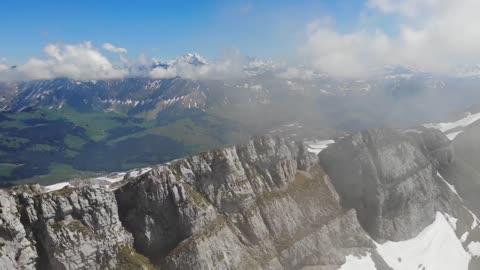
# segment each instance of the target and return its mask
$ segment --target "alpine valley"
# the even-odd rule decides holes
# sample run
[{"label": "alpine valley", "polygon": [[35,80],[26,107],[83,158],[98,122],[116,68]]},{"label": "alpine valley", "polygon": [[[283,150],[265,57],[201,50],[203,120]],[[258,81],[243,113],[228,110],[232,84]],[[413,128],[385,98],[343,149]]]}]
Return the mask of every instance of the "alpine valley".
[{"label": "alpine valley", "polygon": [[70,178],[82,178],[154,165],[211,149],[246,142],[253,135],[271,134],[291,137],[297,140],[330,139],[347,132],[375,127],[405,127],[454,119],[466,111],[475,111],[475,101],[480,99],[476,86],[480,81],[475,69],[462,70],[450,76],[441,76],[406,67],[382,67],[366,80],[340,79],[316,72],[301,66],[288,66],[284,64],[245,57],[236,76],[203,79],[177,77],[161,79],[154,78],[154,71],[183,67],[208,68],[218,63],[206,61],[200,54],[188,54],[166,62],[153,60],[149,63],[128,66],[131,76],[123,79],[80,81],[66,78],[0,83],[0,183],[4,186],[32,182],[50,184]]},{"label": "alpine valley", "polygon": [[238,76],[225,78],[153,78],[152,71],[188,65],[208,68],[211,64],[198,54],[189,54],[167,62],[153,61],[149,64],[129,67],[135,76],[122,79],[83,81],[61,78],[49,80],[7,82],[1,83],[0,144],[0,179],[4,188],[0,190],[0,269],[239,269],[370,270],[480,270],[480,149],[479,78],[473,69],[442,76],[404,67],[383,67],[366,79],[340,79],[317,73],[300,66],[293,67],[268,61],[246,58]]}]

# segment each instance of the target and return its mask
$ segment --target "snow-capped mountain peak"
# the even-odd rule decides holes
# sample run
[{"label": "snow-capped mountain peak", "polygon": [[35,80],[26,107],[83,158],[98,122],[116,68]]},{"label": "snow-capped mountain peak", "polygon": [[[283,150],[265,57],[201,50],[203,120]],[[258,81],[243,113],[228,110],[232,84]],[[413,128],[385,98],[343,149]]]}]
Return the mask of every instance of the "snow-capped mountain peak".
[{"label": "snow-capped mountain peak", "polygon": [[160,67],[167,68],[179,65],[185,65],[200,66],[207,65],[208,63],[206,59],[201,55],[198,53],[187,53],[189,54],[182,55],[170,60],[164,61],[164,62],[155,58],[152,59],[152,64],[153,68]]}]

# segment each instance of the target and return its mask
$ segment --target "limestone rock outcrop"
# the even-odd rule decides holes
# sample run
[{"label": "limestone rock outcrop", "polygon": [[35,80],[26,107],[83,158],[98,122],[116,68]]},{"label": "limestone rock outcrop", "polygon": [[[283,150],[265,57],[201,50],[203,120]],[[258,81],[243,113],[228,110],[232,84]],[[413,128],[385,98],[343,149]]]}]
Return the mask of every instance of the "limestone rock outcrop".
[{"label": "limestone rock outcrop", "polygon": [[424,228],[433,222],[436,211],[448,213],[455,213],[461,210],[461,204],[457,196],[450,191],[438,174],[439,166],[450,162],[453,156],[448,139],[437,130],[427,130],[411,133],[388,129],[376,129],[363,131],[347,137],[332,145],[320,154],[321,163],[328,175],[332,178],[332,182],[340,196],[342,205],[346,208],[353,208],[357,210],[360,223],[375,240],[382,242],[388,240],[396,241],[409,239],[415,236]]},{"label": "limestone rock outcrop", "polygon": [[434,131],[406,132],[395,130],[369,130],[345,137],[321,152],[319,157],[309,152],[303,143],[270,136],[257,137],[245,144],[207,152],[155,166],[148,172],[124,181],[113,189],[95,185],[84,185],[48,192],[38,185],[18,187],[10,190],[0,190],[0,269],[273,269],[308,269],[335,270],[345,264],[347,255],[367,256],[372,259],[377,270],[391,269],[377,251],[377,242],[408,239],[414,236],[433,221],[437,210],[459,218],[458,225],[459,233],[469,232],[468,241],[474,241],[470,226],[474,219],[438,172],[439,168],[451,163],[454,158],[448,139]]},{"label": "limestone rock outcrop", "polygon": [[344,263],[345,254],[375,252],[373,242],[367,237],[358,223],[354,210],[345,212],[338,203],[336,194],[318,163],[317,156],[307,152],[305,145],[278,138],[260,137],[244,145],[209,152],[177,161],[157,168],[117,190],[116,194],[123,223],[134,236],[136,249],[167,269],[294,269],[309,265],[338,266]]}]

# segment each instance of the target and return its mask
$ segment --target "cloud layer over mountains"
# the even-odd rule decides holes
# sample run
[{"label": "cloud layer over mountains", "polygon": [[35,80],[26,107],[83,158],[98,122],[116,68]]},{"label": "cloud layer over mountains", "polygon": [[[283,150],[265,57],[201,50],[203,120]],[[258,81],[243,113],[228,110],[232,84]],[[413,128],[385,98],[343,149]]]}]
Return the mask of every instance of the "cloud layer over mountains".
[{"label": "cloud layer over mountains", "polygon": [[[310,78],[313,71],[324,73],[339,77],[364,77],[370,75],[372,71],[387,65],[413,66],[425,71],[439,73],[448,73],[459,67],[476,65],[480,63],[480,17],[477,12],[480,8],[480,0],[463,0],[459,1],[449,0],[367,0],[358,20],[358,27],[340,32],[335,25],[335,18],[320,19],[307,25],[304,37],[298,45],[298,53],[295,60],[308,68],[308,73],[300,75],[300,70],[293,68],[287,70],[283,76],[294,76],[298,78]],[[67,77],[78,80],[113,79],[136,75],[131,72],[131,66],[140,61],[127,59],[128,49],[105,42],[101,48],[95,47],[90,41],[78,44],[49,44],[44,49],[45,58],[30,58],[26,63],[11,67],[4,62],[0,63],[0,81],[43,79],[50,79],[58,77]],[[233,54],[213,62],[191,62],[187,59],[170,61],[169,65],[155,67],[146,74],[153,78],[167,78],[177,76],[194,79],[221,79],[242,76],[242,58],[237,54]],[[369,14],[376,18],[373,24],[364,24],[361,19],[368,20]],[[380,24],[387,19],[392,26],[389,32]]]},{"label": "cloud layer over mountains", "polygon": [[[66,77],[78,80],[110,79],[121,78],[128,74],[127,70],[116,68],[113,63],[88,41],[83,43],[71,45],[67,44],[49,44],[44,49],[46,59],[33,58],[29,59],[25,64],[15,67],[0,69],[0,80],[24,80],[51,79],[59,77]],[[118,48],[110,48],[118,51]]]},{"label": "cloud layer over mountains", "polygon": [[305,43],[300,50],[303,58],[312,66],[321,71],[326,72],[339,76],[366,76],[372,69],[386,65],[402,65],[415,66],[421,69],[432,72],[447,73],[459,66],[477,65],[480,61],[480,34],[478,10],[480,10],[480,1],[474,0],[407,0],[403,1],[391,0],[370,0],[367,4],[368,11],[379,16],[388,16],[396,19],[395,30],[399,33],[393,34],[388,34],[377,25],[373,28],[365,27],[349,32],[338,32],[332,24],[315,23],[309,29]]},{"label": "cloud layer over mountains", "polygon": [[[141,55],[138,59],[129,60],[126,56],[128,50],[108,43],[103,44],[102,49],[114,57],[108,57],[98,48],[89,41],[78,44],[49,44],[44,49],[45,58],[31,58],[24,64],[18,66],[10,67],[4,64],[0,64],[0,81],[35,80],[65,77],[80,81],[106,79],[118,79],[133,76],[142,75],[157,79],[180,77],[192,79],[222,79],[243,76],[242,70],[243,58],[238,51],[226,55],[223,59],[208,63],[200,54],[188,54],[155,66],[154,61],[150,61]],[[140,66],[145,66],[152,69],[143,75],[133,71]],[[117,55],[119,61],[116,61]]]}]

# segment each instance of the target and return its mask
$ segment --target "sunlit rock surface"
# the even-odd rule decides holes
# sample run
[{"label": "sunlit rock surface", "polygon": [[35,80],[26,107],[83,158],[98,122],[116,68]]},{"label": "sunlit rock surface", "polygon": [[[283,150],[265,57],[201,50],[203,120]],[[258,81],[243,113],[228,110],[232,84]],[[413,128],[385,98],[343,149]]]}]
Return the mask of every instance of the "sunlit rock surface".
[{"label": "sunlit rock surface", "polygon": [[[211,151],[160,165],[112,185],[80,185],[51,190],[35,185],[0,191],[0,269],[306,269],[334,270],[339,269],[407,269],[397,260],[426,265],[438,265],[402,252],[401,241],[420,242],[432,233],[417,239],[428,228],[427,232],[439,232],[435,243],[449,242],[458,249],[459,267],[476,267],[480,243],[477,217],[467,209],[453,187],[438,172],[442,167],[451,164],[454,159],[449,140],[440,132],[422,128],[412,133],[395,130],[371,130],[347,136],[322,150],[319,158],[302,143],[271,136],[258,137],[245,144]],[[429,251],[429,259],[440,254],[438,247]],[[399,253],[395,263],[390,251],[397,248]]]}]

